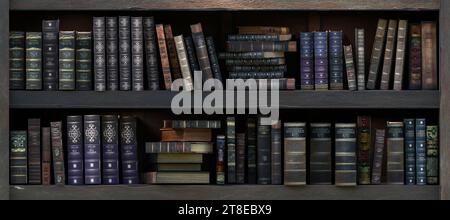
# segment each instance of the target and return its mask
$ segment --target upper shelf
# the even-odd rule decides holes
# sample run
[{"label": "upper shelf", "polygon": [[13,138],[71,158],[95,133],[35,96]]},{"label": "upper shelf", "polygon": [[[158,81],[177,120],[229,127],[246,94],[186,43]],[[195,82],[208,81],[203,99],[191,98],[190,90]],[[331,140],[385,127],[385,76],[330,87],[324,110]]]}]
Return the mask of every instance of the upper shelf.
[{"label": "upper shelf", "polygon": [[62,11],[69,10],[71,11],[76,10],[318,10],[322,11],[333,10],[402,10],[406,11],[427,10],[439,10],[440,6],[440,0],[257,0],[182,0],[130,0],[126,1],[120,0],[10,0],[10,4],[11,10],[41,10],[45,11],[62,10]]}]

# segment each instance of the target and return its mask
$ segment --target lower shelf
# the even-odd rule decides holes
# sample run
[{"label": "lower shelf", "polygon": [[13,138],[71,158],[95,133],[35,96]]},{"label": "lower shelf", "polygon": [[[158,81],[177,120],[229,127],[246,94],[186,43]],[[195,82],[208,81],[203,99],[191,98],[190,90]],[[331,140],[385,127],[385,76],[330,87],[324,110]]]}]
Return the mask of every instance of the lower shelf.
[{"label": "lower shelf", "polygon": [[10,195],[10,199],[15,200],[127,200],[440,200],[440,186],[396,186],[390,185],[346,187],[326,186],[312,186],[298,187],[276,186],[247,185],[237,186],[230,185],[222,186],[212,185],[196,186],[165,185],[163,186],[151,185],[141,185],[137,186],[82,186],[78,187],[74,186],[11,186]]}]

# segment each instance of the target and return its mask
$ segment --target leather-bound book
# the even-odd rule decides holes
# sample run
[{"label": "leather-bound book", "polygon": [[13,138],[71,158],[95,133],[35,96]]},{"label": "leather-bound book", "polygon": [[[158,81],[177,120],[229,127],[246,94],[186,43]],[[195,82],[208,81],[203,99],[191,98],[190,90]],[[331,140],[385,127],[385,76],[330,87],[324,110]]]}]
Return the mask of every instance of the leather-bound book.
[{"label": "leather-bound book", "polygon": [[62,129],[62,122],[52,122],[50,123],[51,127],[51,132],[52,154],[53,172],[54,180],[56,185],[65,185],[66,183],[65,165],[64,161],[64,157]]},{"label": "leather-bound book", "polygon": [[58,50],[59,42],[58,44],[59,34],[59,20],[43,20],[42,24],[43,40],[43,89],[50,91],[58,90],[58,81],[59,61],[58,54],[59,48]]},{"label": "leather-bound book", "polygon": [[314,63],[315,69],[315,90],[328,90],[329,86],[329,77],[328,73],[329,69],[328,58],[328,32],[314,32],[314,53],[315,65]]},{"label": "leather-bound book", "polygon": [[31,185],[39,185],[42,183],[41,176],[41,134],[40,119],[28,119],[28,183]]},{"label": "leather-bound book", "polygon": [[149,154],[150,153],[190,153],[207,154],[211,154],[215,151],[213,151],[213,146],[212,142],[148,142],[144,145],[146,146],[145,151],[145,153]]},{"label": "leather-bound book", "polygon": [[216,184],[221,185],[225,184],[225,153],[226,137],[223,135],[218,135],[217,138],[216,142],[217,144],[217,149],[216,172]]},{"label": "leather-bound book", "polygon": [[257,140],[257,183],[261,185],[266,185],[271,184],[271,125],[262,125],[261,121],[261,117],[258,121],[258,126],[257,131],[258,129]]},{"label": "leather-bound book", "polygon": [[212,71],[209,57],[205,38],[203,32],[202,26],[199,22],[198,24],[191,25],[192,38],[196,49],[196,52],[199,64],[202,71],[203,77],[203,81],[214,78],[213,77],[213,73]]},{"label": "leather-bound book", "polygon": [[356,153],[357,147],[357,124],[335,124],[335,139],[335,184],[338,186],[357,186],[357,157]]},{"label": "leather-bound book", "polygon": [[404,164],[404,127],[403,122],[387,122],[387,135],[386,139],[387,145],[387,183],[395,185],[404,185],[404,171],[405,173]]},{"label": "leather-bound book", "polygon": [[171,71],[173,80],[183,78],[178,58],[178,55],[177,50],[175,44],[174,37],[171,25],[164,25],[164,29],[167,47],[167,48],[169,55]]},{"label": "leather-bound book", "polygon": [[237,65],[229,65],[227,68],[228,71],[233,72],[276,72],[280,71],[283,72],[287,72],[287,65],[282,65],[262,66],[255,66]]},{"label": "leather-bound book", "polygon": [[160,87],[159,82],[158,51],[156,43],[156,39],[155,24],[154,17],[144,17],[143,20],[145,48],[146,65],[148,86],[150,90],[159,90]]},{"label": "leather-bound book", "polygon": [[371,123],[371,116],[358,116],[357,120],[358,130],[358,184],[363,185],[367,185],[371,184],[371,161],[372,144],[371,146],[372,139],[371,130],[372,132]]},{"label": "leather-bound book", "polygon": [[75,48],[76,50],[75,31],[61,31],[59,39],[59,90],[76,90],[76,71],[75,73],[76,65],[76,60],[75,62],[76,55]]},{"label": "leather-bound book", "polygon": [[118,22],[119,26],[119,84],[120,90],[124,91],[128,91],[132,89],[132,74],[131,69],[132,65],[131,40],[131,31],[130,16],[120,16]]},{"label": "leather-bound book", "polygon": [[395,52],[395,46],[397,33],[398,21],[396,20],[389,20],[388,32],[387,35],[386,46],[384,56],[384,60],[383,64],[381,81],[380,88],[382,90],[389,90],[391,87],[392,72],[393,60]]},{"label": "leather-bound book", "polygon": [[26,35],[26,47],[25,45],[26,51],[26,90],[42,90],[42,32],[27,32]]},{"label": "leather-bound book", "polygon": [[361,29],[357,28],[355,30],[355,40],[356,46],[355,44],[356,54],[356,69],[357,81],[358,89],[359,91],[367,89],[366,88],[366,65],[365,56],[366,58],[365,51],[365,29]]},{"label": "leather-bound book", "polygon": [[50,185],[51,183],[51,175],[52,177],[51,168],[51,159],[52,155],[51,146],[51,142],[50,127],[43,127],[42,130],[42,185]]},{"label": "leather-bound book", "polygon": [[189,63],[190,68],[192,73],[195,71],[200,71],[200,69],[196,54],[193,40],[191,36],[187,36],[183,39],[185,40],[185,45]]},{"label": "leather-bound book", "polygon": [[407,34],[408,22],[407,20],[400,20],[398,25],[397,44],[394,75],[394,87],[393,85],[394,90],[399,91],[403,89],[403,80],[404,74],[406,47]]},{"label": "leather-bound book", "polygon": [[101,168],[101,146],[100,125],[100,116],[96,115],[85,115],[84,118],[84,177],[86,185],[98,185],[102,183]]},{"label": "leather-bound book", "polygon": [[132,58],[131,63],[132,87],[133,91],[144,91],[144,51],[143,28],[143,24],[142,17],[131,17],[131,52]]},{"label": "leather-bound book", "polygon": [[246,128],[246,135],[247,141],[246,139],[247,159],[247,183],[250,184],[256,184],[257,182],[257,129],[256,125],[257,123],[256,118],[249,118],[246,123],[247,123]]},{"label": "leather-bound book", "polygon": [[112,91],[117,91],[119,88],[119,69],[118,46],[118,22],[117,17],[106,17],[106,74],[106,82],[107,90]]},{"label": "leather-bound book", "polygon": [[245,153],[246,155],[245,140],[246,136],[245,133],[237,133],[236,136],[236,183],[239,184],[245,184],[246,171],[245,167],[246,163],[245,159],[246,159]]},{"label": "leather-bound book", "polygon": [[69,185],[84,185],[84,159],[83,161],[84,153],[84,144],[83,116],[68,116],[67,119],[67,169],[68,175],[67,177]]},{"label": "leather-bound book", "polygon": [[219,120],[164,120],[164,128],[191,128],[216,129],[220,129],[222,126],[222,122]]},{"label": "leather-bound book", "polygon": [[281,121],[279,121],[272,125],[271,136],[271,171],[272,175],[271,177],[272,185],[281,185],[282,183],[282,146],[281,127],[282,129]]},{"label": "leather-bound book", "polygon": [[93,51],[94,57],[94,72],[95,78],[94,76],[95,91],[106,91],[106,76],[107,72],[106,67],[106,33],[105,17],[93,17],[93,43],[94,53]]},{"label": "leather-bound book", "polygon": [[379,19],[377,27],[377,29],[373,46],[370,65],[368,78],[367,85],[367,89],[371,90],[375,90],[377,87],[378,82],[380,75],[380,69],[382,62],[382,57],[386,40],[387,28],[388,21],[384,19]]},{"label": "leather-bound book", "polygon": [[213,37],[209,36],[210,37],[206,37],[206,42],[211,65],[212,71],[215,79],[222,81],[222,75],[217,55],[216,48]]},{"label": "leather-bound book", "polygon": [[343,49],[343,31],[331,31],[329,34],[329,46],[330,78],[330,90],[344,90],[343,79],[343,70],[344,72],[343,65],[344,56]]},{"label": "leather-bound book", "polygon": [[354,62],[352,45],[347,45],[349,46],[344,46],[345,59],[347,76],[348,86],[349,90],[351,91],[355,91],[358,89],[357,86],[357,78],[355,70],[355,66]]},{"label": "leather-bound book", "polygon": [[27,131],[11,131],[10,134],[10,181],[11,185],[26,185],[28,182],[28,165],[27,156],[28,158],[27,151],[28,147],[27,136]]},{"label": "leather-bound book", "polygon": [[228,35],[228,41],[288,41],[292,40],[292,34],[240,34],[236,35]]},{"label": "leather-bound book", "polygon": [[289,186],[302,185],[306,185],[307,176],[306,157],[306,123],[285,123],[284,128],[284,184]]},{"label": "leather-bound book", "polygon": [[279,34],[283,35],[288,34],[290,33],[290,29],[287,27],[266,26],[265,26],[240,26],[239,28],[238,26],[238,31],[239,35],[266,35],[271,34],[269,35]]},{"label": "leather-bound book", "polygon": [[233,117],[228,117],[227,120],[227,183],[232,184],[233,184],[237,183],[236,166],[236,119]]},{"label": "leather-bound book", "polygon": [[102,118],[102,160],[102,174],[103,184],[109,185],[113,185],[120,184],[119,169],[119,124],[117,115],[103,115]]},{"label": "leather-bound book", "polygon": [[26,67],[25,60],[25,32],[19,32],[13,31],[15,32],[10,32],[9,41],[9,57],[10,61],[9,63],[10,73],[9,78],[10,76],[10,90],[25,90],[25,65]]},{"label": "leather-bound book", "polygon": [[229,79],[280,79],[285,77],[285,72],[283,71],[272,71],[266,72],[252,71],[250,72],[229,72]]},{"label": "leather-bound book", "polygon": [[156,32],[158,41],[159,49],[161,64],[163,75],[165,87],[166,90],[171,90],[172,83],[172,79],[170,66],[169,57],[166,44],[166,40],[164,31],[164,27],[162,24],[158,24],[157,26],[156,24]]},{"label": "leather-bound book", "polygon": [[436,22],[422,22],[422,89],[427,90],[438,90],[438,60],[437,53],[438,55],[437,46],[437,27]]},{"label": "leather-bound book", "polygon": [[82,91],[88,91],[93,89],[92,76],[92,32],[77,32],[76,35],[76,86],[77,90]]},{"label": "leather-bound book", "polygon": [[[278,59],[285,58],[285,53],[283,52],[222,52],[224,53],[219,53],[219,58],[222,59],[234,59],[241,60],[256,59],[260,60],[269,59]],[[305,32],[299,34],[301,38],[304,35],[310,35],[311,42],[307,43],[309,44],[313,44],[313,33]],[[311,45],[311,48],[313,48],[313,45]],[[266,64],[264,65],[268,65],[270,64]],[[300,47],[303,48],[303,46]]]},{"label": "leather-bound book", "polygon": [[293,41],[228,41],[227,44],[226,48],[228,52],[283,52],[296,52],[297,50],[297,42]]},{"label": "leather-bound book", "polygon": [[422,90],[422,35],[422,31],[421,24],[411,24],[409,34],[409,49],[408,53],[409,59],[409,90]]},{"label": "leather-bound book", "polygon": [[310,140],[310,184],[315,185],[332,185],[332,151],[331,128],[331,124],[327,123],[311,123]]},{"label": "leather-bound book", "polygon": [[181,129],[167,128],[163,128],[162,130],[161,128],[161,138],[163,142],[210,142],[212,139],[212,130],[210,129],[189,128]]},{"label": "leather-bound book", "polygon": [[193,89],[193,84],[192,73],[189,64],[185,47],[184,42],[183,36],[181,35],[174,37],[174,39],[175,45],[178,56],[179,64],[181,69],[182,75],[182,77],[184,81],[184,90],[188,91],[192,91],[194,88]]},{"label": "leather-bound book", "polygon": [[415,143],[416,139],[415,134],[415,119],[406,119],[404,120],[405,130],[405,184],[408,185],[415,185],[416,183],[416,158]]},{"label": "leather-bound book", "polygon": [[140,184],[139,171],[138,151],[137,132],[137,125],[136,118],[129,116],[123,116],[120,120],[120,127],[121,143],[120,147],[121,151],[122,167],[122,171],[123,183],[129,185],[136,184]]},{"label": "leather-bound book", "polygon": [[419,185],[426,185],[427,183],[427,148],[426,143],[427,145],[426,126],[426,119],[416,119],[415,132],[415,137],[416,165],[416,184]]},{"label": "leather-bound book", "polygon": [[439,143],[438,126],[427,126],[427,184],[430,185],[438,185],[439,183]]},{"label": "leather-bound book", "polygon": [[[303,90],[314,90],[315,83],[314,78],[314,34],[311,32],[301,32],[300,35],[300,59],[301,88]],[[280,59],[278,58],[271,58],[274,59]]]},{"label": "leather-bound book", "polygon": [[382,183],[382,174],[384,166],[383,165],[383,159],[385,151],[385,130],[381,129],[377,129],[375,135],[374,155],[373,162],[372,176],[371,183],[374,185],[378,185]]}]

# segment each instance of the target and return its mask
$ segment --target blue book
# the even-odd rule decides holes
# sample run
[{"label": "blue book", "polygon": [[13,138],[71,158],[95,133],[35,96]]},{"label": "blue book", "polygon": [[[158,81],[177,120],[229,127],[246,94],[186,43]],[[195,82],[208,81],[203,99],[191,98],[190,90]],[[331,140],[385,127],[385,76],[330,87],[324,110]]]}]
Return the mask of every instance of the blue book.
[{"label": "blue book", "polygon": [[304,90],[314,90],[315,83],[314,78],[314,34],[310,32],[303,32],[301,33],[300,34],[300,53],[301,57],[300,61],[301,67],[300,71],[301,75],[301,89]]},{"label": "blue book", "polygon": [[83,116],[67,116],[67,148],[68,154],[67,153],[68,172],[68,185],[84,185],[83,154]]},{"label": "blue book", "polygon": [[416,165],[415,144],[415,119],[406,119],[404,120],[405,128],[405,171],[406,185],[415,185],[416,183]]},{"label": "blue book", "polygon": [[416,119],[416,156],[416,181],[417,185],[426,185],[427,183],[426,170],[427,159],[426,138],[426,119]]},{"label": "blue book", "polygon": [[341,31],[334,31],[329,33],[329,45],[330,51],[329,49],[330,75],[330,89],[333,90],[342,90],[344,89],[343,82],[343,43],[342,45],[343,39],[343,32]]},{"label": "blue book", "polygon": [[315,89],[318,90],[328,90],[329,86],[328,73],[329,69],[328,64],[328,32],[315,32],[314,35],[314,50],[315,62],[314,60],[315,66]]},{"label": "blue book", "polygon": [[121,118],[120,124],[121,142],[122,168],[123,183],[128,185],[139,184],[139,174],[138,155],[136,131],[136,119],[133,117],[127,116]]},{"label": "blue book", "polygon": [[84,166],[85,170],[85,185],[98,185],[102,183],[101,178],[101,148],[100,144],[101,140],[100,131],[100,115],[85,115],[84,118],[84,132],[85,136],[84,147],[85,162]]},{"label": "blue book", "polygon": [[102,163],[103,167],[103,183],[106,185],[115,185],[120,184],[119,169],[119,160],[118,137],[118,115],[106,115],[102,117],[102,141],[103,159]]}]

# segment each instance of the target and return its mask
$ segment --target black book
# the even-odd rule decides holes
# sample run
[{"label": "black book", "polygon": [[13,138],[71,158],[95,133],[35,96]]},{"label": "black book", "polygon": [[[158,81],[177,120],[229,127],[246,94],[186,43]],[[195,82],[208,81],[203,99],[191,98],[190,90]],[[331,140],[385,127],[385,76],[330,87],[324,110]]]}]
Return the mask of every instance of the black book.
[{"label": "black book", "polygon": [[56,186],[57,185],[65,185],[66,181],[65,167],[64,156],[62,128],[62,122],[51,122],[51,140],[52,156],[53,170],[53,174]]},{"label": "black book", "polygon": [[120,90],[126,91],[131,90],[131,44],[130,17],[126,16],[120,16],[119,19],[119,68]]},{"label": "black book", "polygon": [[213,37],[209,36],[210,37],[206,37],[206,42],[209,56],[211,64],[211,68],[215,79],[222,81],[222,76],[220,68],[215,45]]},{"label": "black book", "polygon": [[142,17],[131,17],[131,38],[132,68],[132,87],[133,91],[144,91],[144,51],[143,30]]},{"label": "black book", "polygon": [[114,91],[118,90],[119,79],[118,44],[118,28],[117,17],[107,17],[106,20],[106,56],[107,62],[106,60],[106,65],[107,79],[106,77],[107,85],[107,90]]},{"label": "black book", "polygon": [[128,116],[123,116],[120,121],[121,146],[122,164],[122,171],[123,183],[131,185],[132,184],[139,184],[139,170],[137,140],[136,134],[137,132],[136,118]]},{"label": "black book", "polygon": [[103,160],[103,183],[109,185],[114,185],[120,183],[119,172],[119,148],[118,139],[119,141],[118,134],[118,116],[114,115],[106,115],[102,117],[102,138]]},{"label": "black book", "polygon": [[92,32],[77,32],[76,43],[76,86],[77,90],[82,91],[87,91],[92,90]]},{"label": "black book", "polygon": [[67,166],[68,174],[68,185],[83,185],[84,183],[83,155],[84,150],[83,141],[83,116],[67,116],[67,158],[68,168]]},{"label": "black book", "polygon": [[159,90],[160,88],[159,84],[160,78],[159,80],[158,58],[158,54],[156,42],[155,22],[153,17],[144,17],[143,20],[144,37],[145,45],[145,50],[146,62],[147,74],[148,86],[150,90]]},{"label": "black book", "polygon": [[188,57],[189,64],[192,73],[195,71],[199,71],[200,69],[196,54],[195,49],[195,48],[192,37],[190,36],[186,36],[185,39],[185,44],[186,50]]},{"label": "black book", "polygon": [[9,50],[10,60],[9,64],[10,66],[10,90],[25,90],[25,32],[10,32],[10,40],[9,42],[10,46]]},{"label": "black book", "polygon": [[40,119],[29,119],[28,122],[28,178],[28,183],[32,185],[39,185],[42,183],[41,178],[41,144]]},{"label": "black book", "polygon": [[227,119],[227,183],[231,184],[235,184],[237,182],[236,175],[236,121],[234,117],[230,117],[228,118]]},{"label": "black book", "polygon": [[332,185],[332,152],[331,129],[331,124],[327,123],[315,123],[311,124],[310,149],[310,183],[313,185]]},{"label": "black book", "polygon": [[27,131],[11,131],[10,134],[10,183],[13,185],[24,185],[28,183],[28,173],[27,168],[28,170],[27,162],[28,164],[27,157]]},{"label": "black book", "polygon": [[257,128],[256,126],[257,122],[255,118],[251,118],[247,120],[247,130],[246,128],[247,133],[246,137],[247,139],[246,143],[247,147],[246,146],[247,152],[247,183],[250,184],[256,184],[257,182]]},{"label": "black book", "polygon": [[357,158],[356,154],[357,144],[357,128],[356,124],[336,124],[335,137],[335,184],[338,186],[357,186]]},{"label": "black book", "polygon": [[27,32],[26,35],[26,90],[41,90],[42,88],[42,32]]},{"label": "black book", "polygon": [[281,163],[282,157],[282,145],[281,140],[282,142],[281,131],[281,121],[278,121],[276,124],[272,125],[271,136],[271,176],[271,181],[272,185],[281,185],[282,183],[282,161]]},{"label": "black book", "polygon": [[60,31],[59,46],[59,90],[75,90],[76,86],[75,77],[76,73],[75,72],[75,31]]},{"label": "black book", "polygon": [[101,149],[100,142],[101,144],[100,127],[100,116],[96,115],[85,115],[84,118],[84,154],[85,162],[84,160],[85,176],[85,185],[98,185],[102,183],[101,176]]},{"label": "black book", "polygon": [[58,44],[59,32],[59,20],[45,20],[42,22],[43,40],[43,89],[50,91],[58,90],[58,77],[59,65],[58,50],[59,42]]},{"label": "black book", "polygon": [[95,79],[94,77],[95,87],[95,91],[106,91],[106,50],[105,46],[106,42],[105,37],[106,39],[105,31],[106,33],[105,24],[105,17],[93,17],[93,32],[94,46],[93,44],[94,50],[94,71]]},{"label": "black book", "polygon": [[262,125],[261,120],[263,119],[259,119],[258,123],[257,146],[257,183],[265,185],[271,184],[271,129],[271,125]]}]

